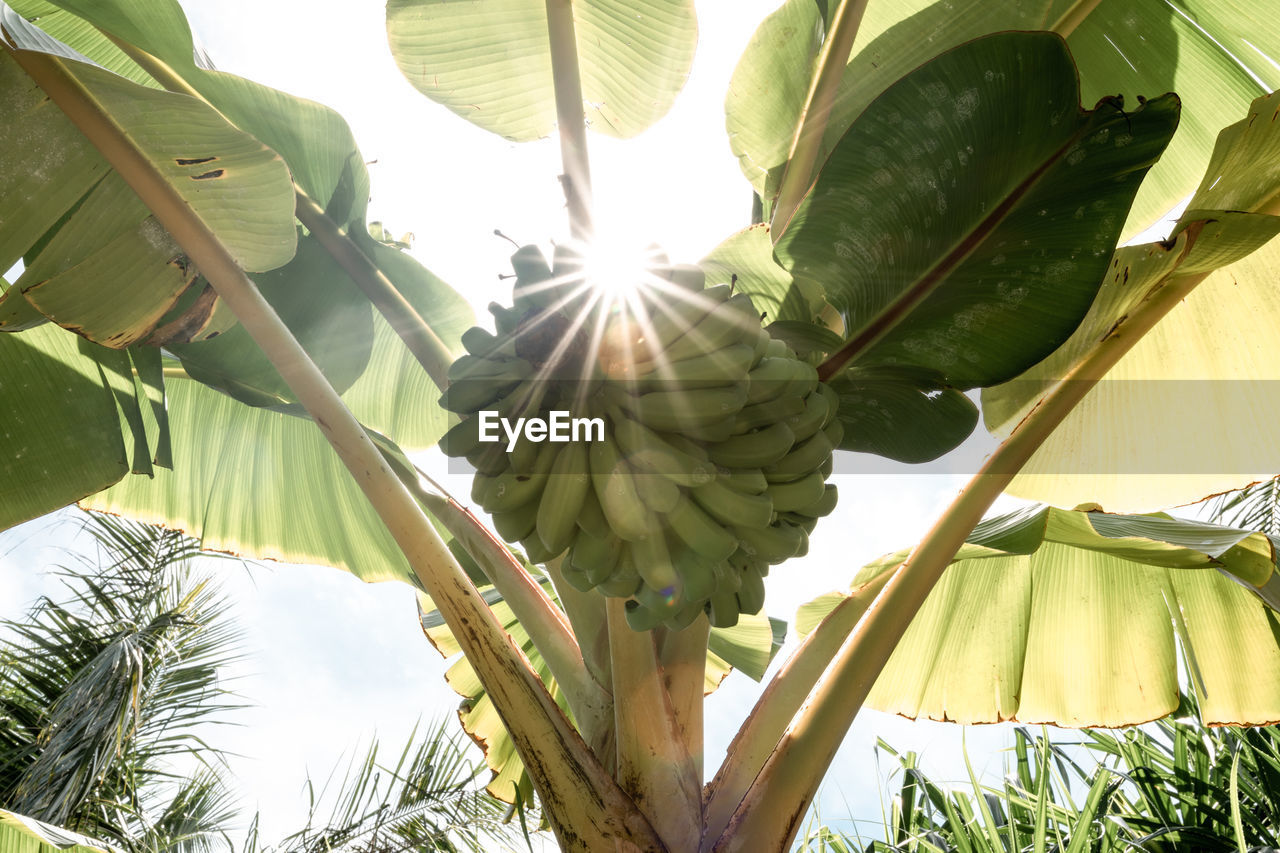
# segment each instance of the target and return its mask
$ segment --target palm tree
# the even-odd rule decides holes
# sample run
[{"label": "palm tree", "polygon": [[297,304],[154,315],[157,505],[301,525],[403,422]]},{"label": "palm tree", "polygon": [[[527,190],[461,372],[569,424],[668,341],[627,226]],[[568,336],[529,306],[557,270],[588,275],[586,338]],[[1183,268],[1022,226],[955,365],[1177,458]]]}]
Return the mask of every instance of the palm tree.
[{"label": "palm tree", "polygon": [[[236,628],[217,586],[193,568],[191,558],[200,553],[199,543],[179,533],[109,516],[88,514],[84,524],[98,546],[100,560],[59,572],[70,595],[62,601],[42,597],[22,620],[0,622],[0,808],[102,840],[129,853],[194,853],[235,849],[227,828],[240,818],[224,754],[197,732],[240,706],[219,674],[240,656]],[[372,853],[395,851],[491,850],[516,844],[521,839],[506,805],[489,796],[476,781],[484,766],[474,767],[446,721],[413,732],[392,767],[380,764],[378,742],[319,789],[309,781],[310,809],[306,826],[273,846],[260,848],[255,816],[243,850]]]},{"label": "palm tree", "polygon": [[217,720],[237,705],[220,679],[220,671],[239,656],[234,625],[215,586],[192,570],[188,559],[200,550],[194,541],[177,533],[111,517],[87,515],[86,526],[105,558],[99,567],[59,570],[69,596],[64,600],[40,599],[23,620],[5,622],[6,635],[0,643],[0,801],[7,809],[110,842],[125,850],[203,851],[223,846],[222,828],[235,813],[223,756],[196,733],[197,725]]}]

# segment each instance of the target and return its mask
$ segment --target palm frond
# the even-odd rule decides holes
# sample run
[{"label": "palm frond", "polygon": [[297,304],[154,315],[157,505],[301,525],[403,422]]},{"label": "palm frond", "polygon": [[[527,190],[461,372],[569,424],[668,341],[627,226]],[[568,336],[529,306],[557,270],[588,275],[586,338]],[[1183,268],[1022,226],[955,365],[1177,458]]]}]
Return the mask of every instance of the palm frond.
[{"label": "palm frond", "polygon": [[[224,760],[196,734],[196,725],[220,720],[223,712],[237,707],[219,673],[239,656],[236,631],[215,585],[192,570],[188,559],[200,551],[196,543],[181,534],[107,516],[87,515],[85,525],[99,548],[98,562],[57,570],[68,596],[61,600],[40,598],[24,619],[2,623],[5,634],[0,643],[0,801],[22,813],[111,841],[126,849],[206,851],[212,829],[230,814],[228,795],[220,779]],[[174,768],[184,764],[198,768],[188,780]]]},{"label": "palm frond", "polygon": [[360,756],[351,758],[342,774],[332,773],[317,794],[314,782],[307,781],[311,797],[310,813],[306,827],[282,840],[276,850],[300,853],[388,853],[403,851],[488,851],[513,848],[524,836],[512,825],[508,806],[487,795],[478,779],[485,768],[468,760],[465,744],[451,730],[449,721],[440,721],[428,727],[420,737],[416,726],[393,766],[378,763],[380,745],[375,739]]},{"label": "palm frond", "polygon": [[1238,528],[1263,532],[1274,538],[1280,538],[1280,477],[1253,484],[1240,490],[1225,493],[1216,496],[1205,503],[1206,512],[1212,522]]}]

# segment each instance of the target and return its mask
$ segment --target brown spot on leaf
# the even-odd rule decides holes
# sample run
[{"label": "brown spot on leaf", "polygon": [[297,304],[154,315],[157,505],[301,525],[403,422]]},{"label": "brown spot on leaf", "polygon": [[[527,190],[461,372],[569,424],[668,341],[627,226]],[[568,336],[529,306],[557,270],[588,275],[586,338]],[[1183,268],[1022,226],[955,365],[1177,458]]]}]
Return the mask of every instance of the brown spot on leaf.
[{"label": "brown spot on leaf", "polygon": [[175,158],[176,165],[183,166],[200,165],[206,163],[216,161],[218,158],[214,155],[209,157],[193,158]]},{"label": "brown spot on leaf", "polygon": [[217,301],[217,296],[211,286],[206,285],[189,308],[179,316],[169,322],[155,328],[145,342],[149,346],[162,346],[172,343],[188,343],[207,323]]},{"label": "brown spot on leaf", "polygon": [[191,176],[191,180],[208,180],[220,178],[225,174],[225,169],[217,169],[200,174]]}]

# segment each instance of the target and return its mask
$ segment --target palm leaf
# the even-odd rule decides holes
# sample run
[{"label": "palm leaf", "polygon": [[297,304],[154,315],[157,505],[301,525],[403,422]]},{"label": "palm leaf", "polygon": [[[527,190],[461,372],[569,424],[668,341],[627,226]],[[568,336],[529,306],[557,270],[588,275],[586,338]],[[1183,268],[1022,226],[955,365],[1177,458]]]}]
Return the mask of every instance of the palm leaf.
[{"label": "palm leaf", "polygon": [[318,792],[310,779],[307,784],[313,795],[307,826],[283,839],[278,849],[303,853],[330,853],[372,850],[454,850],[483,851],[492,849],[494,843],[511,844],[520,836],[509,821],[509,807],[485,793],[476,780],[484,765],[472,766],[463,745],[445,720],[429,725],[420,733],[416,726],[393,765],[379,763],[380,745],[375,739],[361,755],[353,756],[340,777],[336,769]]},{"label": "palm leaf", "polygon": [[[233,707],[219,671],[237,657],[235,633],[216,588],[183,565],[196,551],[195,543],[181,535],[114,518],[89,516],[86,523],[99,548],[100,569],[61,570],[69,596],[66,600],[41,599],[26,619],[5,623],[9,635],[0,646],[0,740],[0,800],[22,813],[111,840],[121,846],[195,851],[207,848],[231,813],[221,756],[196,731]],[[198,770],[189,780],[175,779],[169,763],[179,756],[195,759]]]}]

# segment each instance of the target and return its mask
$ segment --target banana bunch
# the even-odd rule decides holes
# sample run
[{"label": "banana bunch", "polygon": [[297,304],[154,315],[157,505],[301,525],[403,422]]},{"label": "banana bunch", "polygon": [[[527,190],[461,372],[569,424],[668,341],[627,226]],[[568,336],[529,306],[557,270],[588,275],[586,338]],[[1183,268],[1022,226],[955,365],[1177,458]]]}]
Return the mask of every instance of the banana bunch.
[{"label": "banana bunch", "polygon": [[[740,613],[759,613],[769,566],[808,552],[808,535],[837,502],[836,486],[826,483],[842,434],[837,395],[781,341],[770,338],[749,298],[726,284],[706,288],[700,269],[683,266],[658,268],[624,299],[589,285],[574,254],[558,248],[552,267],[536,247],[523,247],[511,258],[516,272],[513,308],[492,304],[497,335],[475,326],[462,339],[468,353],[452,364],[442,406],[463,417],[440,441],[446,455],[465,458],[476,468],[471,498],[492,515],[495,529],[507,542],[519,542],[535,563],[566,555],[560,570],[576,588],[628,599],[627,615],[632,629],[683,628],[705,611],[715,626],[734,626]],[[553,440],[558,417],[562,440]]]}]

